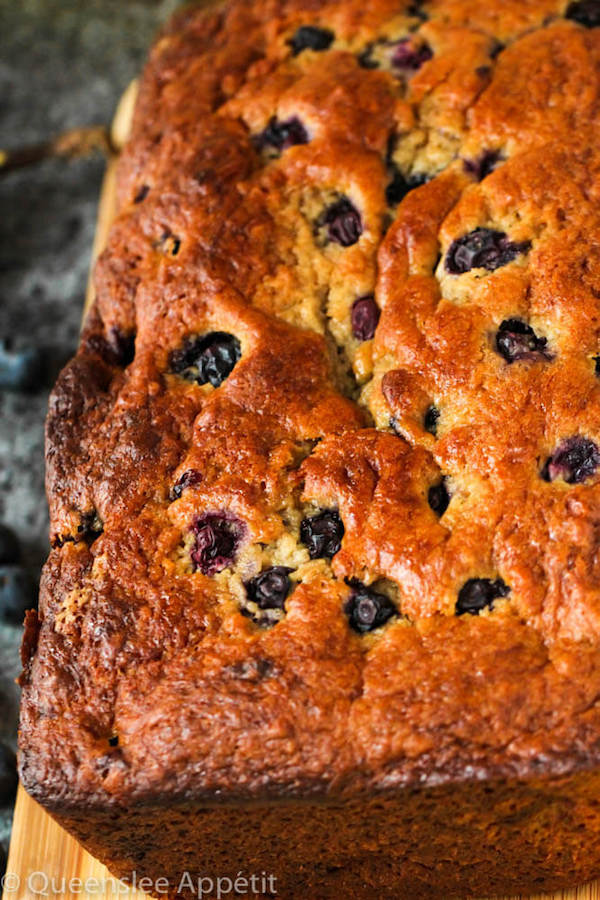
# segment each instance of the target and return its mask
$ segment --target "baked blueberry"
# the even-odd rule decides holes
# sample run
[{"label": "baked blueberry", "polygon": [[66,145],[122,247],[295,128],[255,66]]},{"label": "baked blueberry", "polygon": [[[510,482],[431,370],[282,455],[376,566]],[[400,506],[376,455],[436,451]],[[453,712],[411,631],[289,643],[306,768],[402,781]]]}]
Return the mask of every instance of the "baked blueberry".
[{"label": "baked blueberry", "polygon": [[600,463],[600,450],[593,440],[580,435],[564,440],[548,459],[542,471],[542,477],[546,480],[551,482],[560,478],[570,484],[580,483],[594,475]]},{"label": "baked blueberry", "polygon": [[0,806],[8,805],[14,798],[17,788],[18,783],[16,759],[15,754],[9,746],[3,742],[0,742]]},{"label": "baked blueberry", "polygon": [[600,26],[600,0],[580,0],[580,2],[573,2],[569,4],[565,14],[566,18],[571,20],[587,28],[594,28]]},{"label": "baked blueberry", "polygon": [[425,413],[424,420],[424,430],[436,437],[437,434],[438,423],[440,416],[440,410],[433,404],[428,407]]},{"label": "baked blueberry", "polygon": [[279,121],[276,117],[272,117],[267,126],[263,131],[254,138],[254,144],[259,149],[271,147],[280,152],[295,145],[308,143],[309,136],[305,128],[301,122],[297,117],[293,117],[285,121]]},{"label": "baked blueberry", "polygon": [[468,613],[475,615],[479,614],[486,607],[493,608],[493,601],[498,598],[506,597],[511,590],[502,579],[474,578],[468,580],[459,591],[456,607],[456,615],[462,615]]},{"label": "baked blueberry", "polygon": [[77,536],[76,540],[83,540],[90,546],[103,532],[103,524],[96,510],[92,510],[81,514],[81,521],[77,528]]},{"label": "baked blueberry", "polygon": [[342,197],[326,209],[318,224],[327,226],[327,235],[329,240],[337,243],[344,247],[349,247],[358,241],[363,231],[363,227],[360,214],[348,198]]},{"label": "baked blueberry", "polygon": [[170,493],[170,499],[173,500],[179,499],[186,488],[199,484],[203,479],[202,473],[194,469],[189,469],[184,472],[173,486]]},{"label": "baked blueberry", "polygon": [[269,612],[283,610],[285,602],[291,588],[291,582],[289,576],[292,569],[284,566],[274,566],[265,570],[245,584],[248,599],[257,605],[260,611],[258,614],[243,606],[241,612],[259,624],[269,625],[277,622],[280,616],[269,616]]},{"label": "baked blueberry", "polygon": [[352,335],[359,340],[364,341],[372,339],[374,335],[380,316],[380,311],[374,299],[373,295],[366,295],[354,301],[351,312]]},{"label": "baked blueberry", "polygon": [[139,189],[134,198],[134,203],[137,204],[141,203],[146,197],[151,189],[147,184],[143,184]]},{"label": "baked blueberry", "polygon": [[463,274],[474,268],[483,268],[492,271],[510,262],[530,248],[530,242],[511,242],[505,233],[487,228],[478,228],[453,242],[447,252],[445,264],[447,271],[453,274]]},{"label": "baked blueberry", "polygon": [[393,171],[393,176],[392,181],[386,186],[386,200],[389,206],[394,206],[400,203],[403,198],[412,190],[424,184],[429,180],[427,175],[423,174],[417,174],[407,177],[403,176],[399,169],[391,163],[390,165]]},{"label": "baked blueberry", "polygon": [[25,568],[16,564],[0,565],[0,621],[21,625],[26,611],[36,607],[37,601],[33,584]]},{"label": "baked blueberry", "polygon": [[314,516],[303,519],[300,526],[300,539],[308,548],[310,559],[325,558],[331,558],[339,551],[344,533],[343,523],[337,511],[332,509],[323,511]]},{"label": "baked blueberry", "polygon": [[195,571],[199,571],[205,575],[212,575],[234,564],[241,543],[246,533],[246,525],[234,515],[226,511],[219,511],[198,516],[194,521],[191,529],[195,537],[195,544],[191,552],[191,557]]},{"label": "baked blueberry", "polygon": [[292,55],[296,56],[304,50],[309,49],[315,51],[320,51],[327,50],[333,41],[334,37],[334,33],[328,29],[318,27],[316,26],[306,25],[298,28],[296,32],[288,42],[292,49]]},{"label": "baked blueberry", "polygon": [[600,378],[600,356],[595,356],[591,358],[594,360],[595,366],[595,375]]},{"label": "baked blueberry", "polygon": [[0,390],[28,391],[39,387],[43,374],[44,364],[42,352],[37,348],[29,347],[19,350],[11,350],[9,342],[5,340],[0,340]]},{"label": "baked blueberry", "polygon": [[391,59],[392,68],[401,70],[407,73],[411,73],[417,71],[422,65],[433,57],[433,53],[429,45],[425,44],[416,45],[411,38],[405,38],[395,44]]},{"label": "baked blueberry", "polygon": [[424,0],[416,0],[408,6],[406,11],[407,15],[416,17],[422,21],[427,21],[429,17],[423,8]]},{"label": "baked blueberry", "polygon": [[110,329],[109,338],[109,343],[114,352],[116,364],[122,367],[126,367],[133,362],[135,355],[135,333],[122,331],[116,327]]},{"label": "baked blueberry", "polygon": [[14,532],[6,525],[0,523],[0,565],[13,564],[18,562],[20,558],[20,547],[19,542]]},{"label": "baked blueberry", "polygon": [[437,484],[430,487],[428,493],[428,502],[430,507],[437,515],[441,517],[447,509],[451,498],[446,485],[446,479],[442,477],[442,480]]},{"label": "baked blueberry", "polygon": [[201,337],[188,337],[184,342],[182,347],[172,352],[170,356],[170,370],[186,379],[202,385],[208,383],[218,388],[229,375],[241,357],[241,346],[239,340],[231,334],[220,332],[211,332]]},{"label": "baked blueberry", "polygon": [[489,150],[483,152],[480,156],[474,159],[465,159],[463,165],[466,172],[474,176],[478,181],[482,181],[486,177],[493,172],[498,165],[503,159],[499,151],[495,150]]},{"label": "baked blueberry", "polygon": [[353,591],[345,605],[344,609],[352,629],[361,634],[372,631],[386,623],[389,619],[398,614],[397,609],[389,597],[372,589],[353,579],[351,583]]},{"label": "baked blueberry", "polygon": [[500,325],[496,335],[496,350],[509,364],[518,361],[526,361],[549,360],[553,358],[546,348],[547,339],[536,335],[532,327],[519,319],[515,318],[504,320]]}]

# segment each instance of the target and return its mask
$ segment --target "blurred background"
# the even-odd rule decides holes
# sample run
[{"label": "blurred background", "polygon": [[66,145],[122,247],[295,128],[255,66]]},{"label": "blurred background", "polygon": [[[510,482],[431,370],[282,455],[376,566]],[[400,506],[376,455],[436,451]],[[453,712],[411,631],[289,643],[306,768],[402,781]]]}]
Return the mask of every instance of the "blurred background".
[{"label": "blurred background", "polygon": [[[0,170],[0,875],[8,845],[15,785],[14,774],[18,694],[14,681],[19,672],[18,650],[21,632],[21,605],[35,599],[40,570],[48,549],[48,524],[44,488],[43,428],[49,390],[59,370],[76,348],[93,238],[98,197],[105,165],[100,153],[74,161],[47,160],[10,173]],[[139,71],[154,33],[177,5],[178,0],[0,0],[0,152],[40,143],[68,129],[93,124],[109,123],[120,94]]]}]

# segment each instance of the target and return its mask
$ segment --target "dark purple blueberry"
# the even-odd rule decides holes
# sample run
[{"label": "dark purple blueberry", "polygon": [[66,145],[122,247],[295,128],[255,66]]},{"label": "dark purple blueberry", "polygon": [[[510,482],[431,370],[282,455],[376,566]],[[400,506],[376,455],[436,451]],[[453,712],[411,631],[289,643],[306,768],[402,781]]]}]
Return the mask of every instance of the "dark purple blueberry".
[{"label": "dark purple blueberry", "polygon": [[309,143],[309,136],[304,126],[298,118],[294,117],[282,122],[275,117],[272,117],[267,126],[263,131],[254,138],[254,142],[257,149],[262,149],[266,147],[271,147],[280,152],[296,145]]},{"label": "dark purple blueberry", "polygon": [[234,515],[225,511],[206,513],[196,518],[191,529],[195,536],[195,544],[191,553],[191,557],[195,570],[199,570],[203,575],[212,575],[233,564],[236,558],[239,547],[246,533],[246,525]]},{"label": "dark purple blueberry", "polygon": [[380,311],[372,295],[366,295],[354,301],[351,312],[351,317],[352,331],[355,338],[362,341],[371,340],[374,336],[375,332],[380,316]]},{"label": "dark purple blueberry", "polygon": [[477,615],[486,607],[493,608],[493,601],[498,598],[506,597],[511,590],[502,579],[474,578],[468,580],[463,586],[459,592],[455,610],[456,615],[470,614]]},{"label": "dark purple blueberry", "polygon": [[360,214],[348,198],[342,197],[326,209],[319,223],[327,226],[327,235],[329,240],[334,241],[344,247],[351,246],[358,241],[363,231],[363,227]]},{"label": "dark purple blueberry", "polygon": [[184,342],[182,347],[172,352],[170,356],[170,370],[188,380],[201,384],[209,383],[218,388],[229,375],[241,357],[241,346],[239,340],[231,334],[220,332],[211,332],[201,337],[188,337]]},{"label": "dark purple blueberry", "polygon": [[77,528],[77,534],[76,541],[83,540],[90,546],[103,532],[103,525],[95,509],[81,514],[81,521]]},{"label": "dark purple blueberry", "polygon": [[331,558],[339,551],[344,533],[344,526],[338,512],[334,510],[326,510],[312,517],[308,517],[302,520],[300,528],[300,539],[308,548],[310,559],[325,558]]},{"label": "dark purple blueberry", "polygon": [[411,38],[406,38],[399,41],[395,46],[391,59],[391,63],[394,68],[402,70],[406,72],[416,72],[422,65],[433,57],[433,53],[431,49],[427,44],[415,45]]},{"label": "dark purple blueberry", "polygon": [[0,565],[0,621],[20,625],[23,621],[25,612],[36,607],[37,599],[35,588],[29,574],[22,566],[15,564]]},{"label": "dark purple blueberry", "polygon": [[440,410],[433,404],[428,407],[425,413],[424,420],[424,430],[436,437],[437,434],[437,429],[440,416]]},{"label": "dark purple blueberry", "polygon": [[600,450],[594,441],[580,435],[564,440],[548,459],[542,471],[542,477],[546,480],[551,482],[560,478],[570,484],[580,483],[594,475],[600,463]]},{"label": "dark purple blueberry", "polygon": [[298,28],[294,35],[288,42],[292,49],[292,55],[296,56],[304,50],[309,49],[315,51],[322,51],[328,49],[333,41],[334,37],[334,33],[328,29],[318,27],[316,26],[306,25]]},{"label": "dark purple blueberry", "polygon": [[600,26],[600,0],[580,0],[580,2],[574,2],[570,3],[566,10],[565,17],[587,28],[594,28]]},{"label": "dark purple blueberry", "polygon": [[431,509],[440,517],[444,514],[448,507],[451,498],[446,485],[446,479],[442,477],[442,480],[437,484],[430,487],[428,493],[428,502]]},{"label": "dark purple blueberry", "polygon": [[352,629],[361,634],[372,631],[382,626],[391,618],[399,614],[393,602],[386,595],[377,592],[354,580],[350,583],[353,589],[349,599],[345,605],[344,609]]},{"label": "dark purple blueberry", "polygon": [[143,184],[139,189],[137,193],[134,198],[134,203],[137,204],[141,203],[146,197],[150,191],[150,187],[146,184]]},{"label": "dark purple blueberry", "polygon": [[0,523],[0,565],[13,564],[18,562],[20,558],[20,547],[19,542],[14,532],[6,525]]},{"label": "dark purple blueberry", "polygon": [[111,735],[108,739],[108,743],[110,747],[115,748],[119,746],[119,736],[117,735]]},{"label": "dark purple blueberry", "polygon": [[3,742],[0,742],[0,806],[8,805],[14,798],[18,784],[17,767],[15,754],[9,746]]},{"label": "dark purple blueberry", "polygon": [[427,175],[423,174],[416,174],[405,178],[397,167],[392,164],[393,170],[393,177],[391,182],[387,185],[385,194],[388,205],[393,206],[399,204],[404,197],[412,190],[426,183],[429,179]]},{"label": "dark purple blueberry", "polygon": [[495,170],[499,163],[503,161],[503,157],[499,151],[488,150],[481,153],[480,156],[474,159],[465,159],[463,165],[466,172],[472,175],[479,181],[481,181]]},{"label": "dark purple blueberry", "polygon": [[257,614],[249,609],[242,607],[242,613],[251,618],[258,624],[269,625],[277,622],[280,616],[269,616],[269,612],[284,609],[285,601],[291,589],[291,582],[289,576],[292,569],[284,566],[274,566],[265,570],[245,584],[248,599],[257,605],[261,613]]},{"label": "dark purple blueberry", "polygon": [[182,495],[184,490],[192,486],[199,484],[203,479],[202,473],[194,469],[189,469],[184,472],[173,486],[170,493],[171,500],[179,499]]},{"label": "dark purple blueberry", "polygon": [[595,356],[591,358],[594,360],[595,366],[595,373],[596,377],[600,377],[600,356]]},{"label": "dark purple blueberry", "polygon": [[552,360],[552,356],[546,348],[547,338],[538,337],[531,326],[519,319],[514,318],[502,321],[496,335],[496,350],[509,364],[518,361],[525,361]]},{"label": "dark purple blueberry", "polygon": [[428,20],[429,16],[428,15],[423,8],[424,0],[416,0],[407,7],[406,14],[412,16],[419,19],[424,22]]},{"label": "dark purple blueberry", "polygon": [[511,242],[505,233],[486,228],[478,228],[454,241],[447,252],[445,265],[448,272],[455,274],[465,273],[474,268],[483,268],[492,271],[514,260],[518,255],[530,249],[530,242]]},{"label": "dark purple blueberry", "polygon": [[126,367],[133,362],[135,355],[135,333],[128,332],[128,333],[122,331],[116,327],[110,329],[109,338],[109,344],[114,351],[116,364],[122,367]]},{"label": "dark purple blueberry", "polygon": [[39,387],[43,380],[44,360],[43,354],[38,348],[28,347],[21,350],[12,350],[9,341],[0,339],[0,390],[27,392]]}]

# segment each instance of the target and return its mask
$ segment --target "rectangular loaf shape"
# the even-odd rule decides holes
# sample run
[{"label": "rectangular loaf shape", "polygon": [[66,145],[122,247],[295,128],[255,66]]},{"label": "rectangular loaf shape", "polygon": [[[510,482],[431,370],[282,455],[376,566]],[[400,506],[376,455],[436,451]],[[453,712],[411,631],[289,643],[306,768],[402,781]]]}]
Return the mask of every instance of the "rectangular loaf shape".
[{"label": "rectangular loaf shape", "polygon": [[47,426],[47,474],[52,548],[43,574],[39,613],[28,615],[23,651],[20,771],[25,788],[78,840],[120,877],[168,878],[171,895],[198,896],[183,879],[268,872],[282,899],[472,897],[560,889],[600,876],[600,150],[600,0],[416,0],[264,0],[232,1],[183,9],[158,38],[142,78],[131,136],[118,165],[118,214],[95,270],[95,296],[75,359],[63,371],[52,395]]}]

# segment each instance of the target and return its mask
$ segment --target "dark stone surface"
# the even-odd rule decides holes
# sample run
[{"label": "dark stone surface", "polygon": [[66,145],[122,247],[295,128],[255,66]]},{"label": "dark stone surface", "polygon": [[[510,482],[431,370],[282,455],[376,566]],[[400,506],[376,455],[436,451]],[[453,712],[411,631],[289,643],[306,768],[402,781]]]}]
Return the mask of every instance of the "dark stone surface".
[{"label": "dark stone surface", "polygon": [[[48,548],[48,521],[43,485],[43,425],[49,388],[60,367],[72,353],[76,345],[95,223],[96,208],[104,165],[98,156],[70,163],[50,161],[0,178],[0,339],[9,338],[17,348],[42,347],[47,359],[46,372],[30,394],[0,392],[0,520],[12,526],[21,540],[25,562],[36,581]],[[0,0],[0,148],[12,148],[41,141],[70,127],[109,122],[120,94],[139,70],[155,30],[176,6],[176,0],[17,0]],[[21,628],[0,626],[0,738],[15,746],[18,694],[13,680],[19,672],[18,649]],[[9,836],[11,811],[0,807],[0,844],[6,844]]]}]

